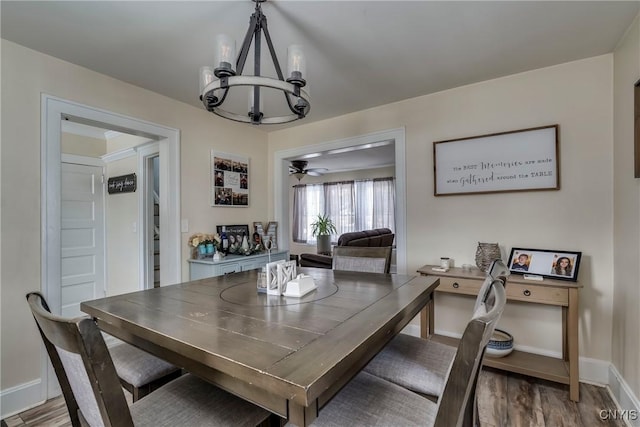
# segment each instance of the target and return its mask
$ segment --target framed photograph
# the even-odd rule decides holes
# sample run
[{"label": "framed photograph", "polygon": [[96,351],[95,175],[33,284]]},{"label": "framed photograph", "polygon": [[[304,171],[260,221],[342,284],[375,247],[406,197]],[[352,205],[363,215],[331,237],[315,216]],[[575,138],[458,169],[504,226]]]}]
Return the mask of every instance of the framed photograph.
[{"label": "framed photograph", "polygon": [[510,272],[514,274],[528,274],[537,275],[553,279],[557,279],[573,281],[577,281],[578,274],[581,256],[581,252],[573,251],[548,250],[540,249],[512,248],[508,260]]},{"label": "framed photograph", "polygon": [[249,177],[249,158],[211,150],[211,206],[234,207],[249,207],[249,192],[250,188]]},{"label": "framed photograph", "polygon": [[558,144],[559,124],[541,127],[504,132],[486,135],[434,142],[434,196],[442,196],[504,192],[546,190],[556,190],[560,189]]},{"label": "framed photograph", "polygon": [[[249,233],[249,225],[224,225],[229,243],[229,248],[231,252],[234,252],[241,246],[243,237],[246,236],[249,242],[251,241],[251,236]],[[216,228],[216,231],[220,236],[222,232],[222,226],[218,225]]]}]

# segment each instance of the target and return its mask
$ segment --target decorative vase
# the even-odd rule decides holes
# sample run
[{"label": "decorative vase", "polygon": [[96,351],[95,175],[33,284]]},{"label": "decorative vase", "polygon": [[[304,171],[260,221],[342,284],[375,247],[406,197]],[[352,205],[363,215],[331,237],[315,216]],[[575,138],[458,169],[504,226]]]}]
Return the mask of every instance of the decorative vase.
[{"label": "decorative vase", "polygon": [[205,257],[206,255],[206,245],[202,244],[201,244],[197,246],[198,253],[198,257],[201,259]]},{"label": "decorative vase", "polygon": [[212,255],[214,252],[214,245],[211,243],[210,243],[206,245],[206,252],[208,255]]},{"label": "decorative vase", "polygon": [[245,253],[249,251],[249,245],[248,240],[246,235],[244,235],[243,238],[241,246],[242,249]]},{"label": "decorative vase", "polygon": [[329,235],[318,235],[317,238],[317,253],[320,254],[330,254],[331,252],[331,236]]},{"label": "decorative vase", "polygon": [[501,254],[500,249],[498,243],[483,243],[479,242],[478,245],[475,258],[476,264],[481,271],[486,272],[491,264],[491,262],[497,259],[501,259]]}]

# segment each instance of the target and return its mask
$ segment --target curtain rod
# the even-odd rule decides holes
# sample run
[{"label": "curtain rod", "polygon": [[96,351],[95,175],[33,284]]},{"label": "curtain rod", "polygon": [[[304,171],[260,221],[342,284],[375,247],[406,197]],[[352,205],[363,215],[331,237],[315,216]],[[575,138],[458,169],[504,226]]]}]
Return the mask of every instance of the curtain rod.
[{"label": "curtain rod", "polygon": [[396,178],[394,177],[382,177],[378,178],[375,178],[355,180],[335,181],[321,183],[299,184],[292,186],[292,188],[303,187],[305,187],[309,185],[324,185],[341,184],[345,184],[358,182],[371,181],[383,181],[392,180]]}]

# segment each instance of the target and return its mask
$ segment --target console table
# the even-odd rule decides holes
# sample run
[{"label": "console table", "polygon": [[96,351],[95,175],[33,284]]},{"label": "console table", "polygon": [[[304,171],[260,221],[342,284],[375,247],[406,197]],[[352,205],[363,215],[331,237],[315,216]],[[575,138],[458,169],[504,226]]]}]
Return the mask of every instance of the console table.
[{"label": "console table", "polygon": [[[515,350],[507,356],[500,358],[484,357],[483,365],[569,385],[570,398],[574,401],[579,401],[578,298],[578,290],[581,286],[576,282],[547,279],[540,281],[527,280],[518,275],[512,275],[508,277],[506,288],[507,301],[511,301],[558,306],[562,309],[562,359]],[[486,275],[478,269],[466,270],[459,268],[452,268],[445,272],[432,271],[432,265],[425,265],[416,271],[421,274],[440,277],[440,284],[436,291],[450,294],[469,295],[476,296]],[[434,333],[434,309],[420,319],[423,339]],[[442,342],[453,343],[453,339],[434,335],[433,339]]]},{"label": "console table", "polygon": [[[190,280],[197,280],[210,277],[220,276],[226,274],[258,269],[264,267],[269,261],[269,254],[266,252],[260,254],[248,255],[228,255],[218,261],[214,261],[211,259],[188,259],[189,265]],[[270,257],[271,262],[282,260],[289,260],[288,250],[272,250]]]}]

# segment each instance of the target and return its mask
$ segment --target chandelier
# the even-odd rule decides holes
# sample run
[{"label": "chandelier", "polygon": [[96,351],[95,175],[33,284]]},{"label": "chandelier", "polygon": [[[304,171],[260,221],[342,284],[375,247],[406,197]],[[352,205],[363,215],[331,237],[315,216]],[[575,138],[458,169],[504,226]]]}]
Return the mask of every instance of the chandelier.
[{"label": "chandelier", "polygon": [[[216,37],[215,67],[205,66],[200,68],[200,98],[207,110],[222,117],[236,121],[255,124],[281,124],[304,118],[308,114],[310,107],[309,91],[302,88],[306,86],[305,75],[305,58],[300,45],[292,45],[288,47],[287,76],[286,81],[280,67],[267,26],[267,17],[262,13],[261,3],[267,0],[251,0],[256,3],[254,12],[250,18],[250,23],[238,56],[235,58],[236,51],[235,42],[231,37],[221,34]],[[267,116],[264,111],[263,104],[264,93],[260,93],[263,88],[275,89],[282,92],[290,112],[281,115]],[[248,112],[233,112],[222,108],[231,88],[248,87]],[[262,34],[266,41],[278,79],[261,76],[261,46]],[[252,42],[254,43],[254,75],[243,75],[244,67]]]}]

